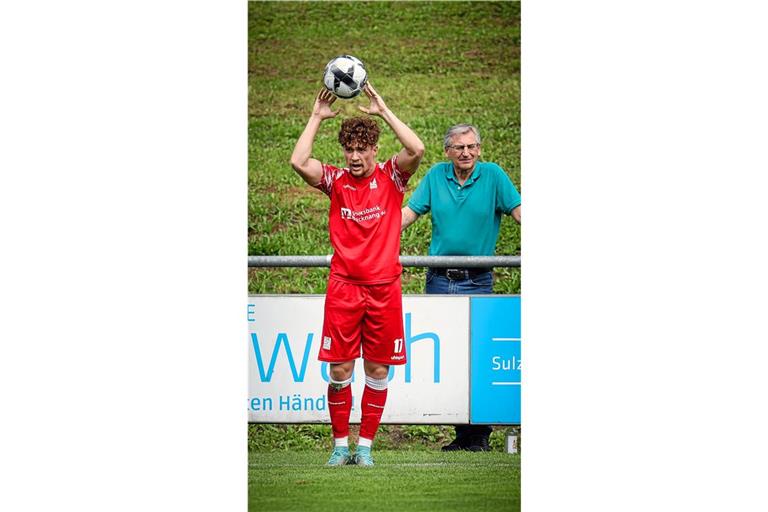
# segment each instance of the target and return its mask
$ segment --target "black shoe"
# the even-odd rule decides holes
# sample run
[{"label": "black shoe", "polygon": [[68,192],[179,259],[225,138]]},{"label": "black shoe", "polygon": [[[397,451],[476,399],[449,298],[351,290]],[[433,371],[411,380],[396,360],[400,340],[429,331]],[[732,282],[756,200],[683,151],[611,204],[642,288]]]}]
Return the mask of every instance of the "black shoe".
[{"label": "black shoe", "polygon": [[442,447],[440,451],[453,451],[466,450],[470,449],[464,440],[457,438],[447,445]]},{"label": "black shoe", "polygon": [[473,437],[467,449],[473,452],[478,452],[483,451],[485,452],[490,451],[489,440],[486,436],[481,435],[476,437]]}]

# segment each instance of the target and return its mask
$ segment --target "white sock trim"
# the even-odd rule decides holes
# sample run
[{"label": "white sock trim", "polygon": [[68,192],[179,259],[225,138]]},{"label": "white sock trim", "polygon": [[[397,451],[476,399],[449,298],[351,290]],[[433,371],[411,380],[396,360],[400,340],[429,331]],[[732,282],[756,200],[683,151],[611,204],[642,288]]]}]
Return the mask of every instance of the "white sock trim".
[{"label": "white sock trim", "polygon": [[349,378],[345,380],[339,381],[334,380],[332,377],[329,377],[329,384],[334,385],[340,389],[341,389],[347,386],[351,383],[353,377],[351,375]]},{"label": "white sock trim", "polygon": [[334,438],[334,442],[336,447],[348,447],[348,436],[344,436],[346,437],[338,438]]},{"label": "white sock trim", "polygon": [[358,441],[357,446],[368,447],[370,448],[372,445],[372,440],[361,437],[360,437]]},{"label": "white sock trim", "polygon": [[386,377],[382,379],[375,379],[366,375],[366,385],[370,387],[375,390],[383,390],[387,389],[388,381]]}]

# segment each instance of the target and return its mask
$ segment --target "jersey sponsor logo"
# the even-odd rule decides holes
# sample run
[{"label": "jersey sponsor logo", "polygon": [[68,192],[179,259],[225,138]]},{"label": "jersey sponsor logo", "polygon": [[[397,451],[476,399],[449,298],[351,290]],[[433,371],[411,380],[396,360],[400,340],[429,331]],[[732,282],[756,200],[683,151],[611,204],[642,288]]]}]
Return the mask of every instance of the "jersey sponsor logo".
[{"label": "jersey sponsor logo", "polygon": [[328,336],[324,336],[322,346],[324,350],[330,350],[331,342],[331,338]]},{"label": "jersey sponsor logo", "polygon": [[356,188],[348,184],[344,184],[343,187],[345,189],[347,189],[355,191],[357,190]]},{"label": "jersey sponsor logo", "polygon": [[375,176],[371,182],[370,181],[369,187],[372,191],[372,189],[377,189],[377,184]]},{"label": "jersey sponsor logo", "polygon": [[358,211],[354,211],[348,208],[340,207],[340,214],[342,219],[347,220],[352,220],[356,222],[361,222],[378,219],[386,214],[386,210],[384,210],[378,205]]}]

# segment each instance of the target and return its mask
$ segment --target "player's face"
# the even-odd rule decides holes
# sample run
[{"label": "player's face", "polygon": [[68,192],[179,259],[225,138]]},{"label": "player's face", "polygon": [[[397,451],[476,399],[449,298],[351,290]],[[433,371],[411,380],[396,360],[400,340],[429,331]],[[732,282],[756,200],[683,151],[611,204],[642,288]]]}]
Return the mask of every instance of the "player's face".
[{"label": "player's face", "polygon": [[452,136],[450,146],[445,148],[445,154],[453,163],[454,169],[460,172],[465,173],[473,170],[475,165],[479,158],[481,150],[474,133],[471,131],[463,134]]},{"label": "player's face", "polygon": [[375,166],[375,160],[378,148],[377,146],[368,146],[352,141],[349,146],[343,147],[344,154],[347,166],[350,170],[350,172],[355,178],[368,177],[373,173]]}]

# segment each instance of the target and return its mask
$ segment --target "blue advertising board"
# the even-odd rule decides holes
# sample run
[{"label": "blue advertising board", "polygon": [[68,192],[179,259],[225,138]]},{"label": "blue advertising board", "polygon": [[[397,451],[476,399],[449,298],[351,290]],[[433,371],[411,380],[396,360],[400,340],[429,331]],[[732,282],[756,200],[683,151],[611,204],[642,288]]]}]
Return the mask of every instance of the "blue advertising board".
[{"label": "blue advertising board", "polygon": [[521,372],[521,309],[519,296],[497,297],[472,297],[470,301],[471,314],[470,337],[470,423],[487,424],[520,424]]}]

